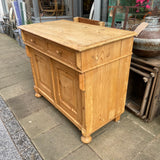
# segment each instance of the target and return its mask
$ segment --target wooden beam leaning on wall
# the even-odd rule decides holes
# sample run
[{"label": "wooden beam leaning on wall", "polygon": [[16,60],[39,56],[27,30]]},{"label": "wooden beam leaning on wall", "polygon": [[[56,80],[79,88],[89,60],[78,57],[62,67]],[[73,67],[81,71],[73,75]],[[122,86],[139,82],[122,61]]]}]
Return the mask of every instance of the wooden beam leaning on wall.
[{"label": "wooden beam leaning on wall", "polygon": [[105,22],[101,21],[91,20],[86,18],[80,17],[74,17],[73,21],[74,19],[74,22],[87,23],[85,24],[97,25],[105,27],[103,26],[105,26]]}]

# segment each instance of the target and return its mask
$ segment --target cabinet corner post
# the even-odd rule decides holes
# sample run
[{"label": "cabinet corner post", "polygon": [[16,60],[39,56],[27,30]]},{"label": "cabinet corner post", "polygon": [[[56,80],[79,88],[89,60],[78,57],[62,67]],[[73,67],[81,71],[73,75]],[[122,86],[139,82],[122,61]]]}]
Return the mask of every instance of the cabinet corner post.
[{"label": "cabinet corner post", "polygon": [[27,45],[25,47],[27,56],[30,58],[31,58],[31,54]]},{"label": "cabinet corner post", "polygon": [[79,74],[79,87],[81,91],[85,91],[85,74],[83,73],[81,74]]},{"label": "cabinet corner post", "polygon": [[81,53],[79,51],[76,55],[76,64],[77,68],[81,70],[82,68]]}]

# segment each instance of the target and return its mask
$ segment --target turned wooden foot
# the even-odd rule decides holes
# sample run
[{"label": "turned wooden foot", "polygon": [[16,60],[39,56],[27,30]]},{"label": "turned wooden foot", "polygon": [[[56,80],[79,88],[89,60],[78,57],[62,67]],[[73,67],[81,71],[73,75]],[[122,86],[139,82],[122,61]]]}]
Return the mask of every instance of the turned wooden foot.
[{"label": "turned wooden foot", "polygon": [[35,97],[40,98],[42,96],[38,93],[35,93]]},{"label": "turned wooden foot", "polygon": [[119,116],[115,118],[114,121],[117,122],[120,120],[120,116]]},{"label": "turned wooden foot", "polygon": [[91,142],[92,138],[91,136],[83,136],[82,134],[81,139],[82,142],[87,144]]}]

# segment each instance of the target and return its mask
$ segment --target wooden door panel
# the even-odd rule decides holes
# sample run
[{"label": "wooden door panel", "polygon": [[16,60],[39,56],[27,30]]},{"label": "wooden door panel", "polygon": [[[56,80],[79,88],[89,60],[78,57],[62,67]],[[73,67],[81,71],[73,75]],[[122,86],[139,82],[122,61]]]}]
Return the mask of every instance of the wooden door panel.
[{"label": "wooden door panel", "polygon": [[54,61],[53,66],[54,66],[54,70],[56,73],[56,87],[57,93],[57,103],[68,113],[70,113],[68,114],[79,122],[81,122],[81,95],[79,87],[79,82],[78,73],[73,70],[70,68],[59,63]]},{"label": "wooden door panel", "polygon": [[59,82],[58,86],[59,85],[60,94],[58,95],[60,95],[59,99],[60,97],[60,102],[67,106],[70,109],[76,113],[77,113],[77,108],[75,107],[76,105],[76,99],[74,97],[76,94],[76,86],[74,77],[72,77],[72,76],[68,74],[64,71],[58,69],[58,74]]},{"label": "wooden door panel", "polygon": [[47,57],[39,53],[38,54],[34,54],[34,58],[35,64],[36,74],[38,82],[38,88],[39,88],[44,92],[51,98],[54,99],[53,93],[52,90],[53,92],[52,82],[51,71],[51,67],[50,67],[51,65],[50,58]]},{"label": "wooden door panel", "polygon": [[44,57],[40,57],[36,56],[37,64],[39,72],[39,83],[45,87],[46,89],[50,89],[51,87],[51,81],[50,72],[49,65]]}]

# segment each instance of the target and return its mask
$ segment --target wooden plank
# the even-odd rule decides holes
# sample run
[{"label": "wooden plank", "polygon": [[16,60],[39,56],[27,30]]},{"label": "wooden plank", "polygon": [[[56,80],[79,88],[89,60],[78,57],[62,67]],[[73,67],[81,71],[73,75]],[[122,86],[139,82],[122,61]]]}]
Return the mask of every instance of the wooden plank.
[{"label": "wooden plank", "polygon": [[[129,69],[131,58],[131,56],[130,56],[126,57],[127,58],[121,60],[120,62],[119,60],[119,76],[118,74],[119,86],[117,94],[118,93],[117,101],[116,114],[121,113],[123,113],[125,109],[125,105],[126,97],[128,82],[129,74]],[[119,107],[120,106],[122,107]]]},{"label": "wooden plank", "polygon": [[87,23],[85,24],[97,25],[105,27],[103,26],[105,26],[105,22],[101,21],[98,21],[85,18],[81,17],[74,17],[74,22]]},{"label": "wooden plank", "polygon": [[138,26],[134,31],[137,33],[136,37],[146,28],[149,24],[145,22],[143,22],[139,25]]},{"label": "wooden plank", "polygon": [[86,115],[88,122],[85,123],[88,123],[86,130],[91,134],[92,133],[109,122],[115,119],[117,122],[119,119],[121,114],[124,113],[127,88],[129,73],[129,67],[130,63],[131,55],[127,57],[120,60],[96,69],[86,73],[86,84],[85,99],[86,103],[85,110],[87,115]]},{"label": "wooden plank", "polygon": [[[129,38],[126,39],[122,40],[121,41],[121,55],[120,53],[121,56],[128,55],[132,54],[133,42],[133,37]],[[127,47],[126,48],[126,46],[127,46]]]},{"label": "wooden plank", "polygon": [[102,27],[94,25],[91,25],[83,23],[77,23],[70,21],[64,20],[60,20],[58,21],[48,22],[32,24],[29,25],[19,26],[19,28],[26,31],[31,32],[36,35],[38,35],[47,39],[53,41],[57,43],[76,50],[78,51],[82,51],[109,43],[122,39],[128,38],[133,36],[137,34],[135,32],[120,30],[112,28]]},{"label": "wooden plank", "polygon": [[[119,61],[97,68],[96,69],[86,73],[86,106],[85,110],[89,110],[88,113],[87,117],[90,117],[90,121],[89,123],[90,125],[88,130],[92,133],[93,132],[107,123],[112,120],[116,117],[116,107],[117,96],[118,92],[122,92],[119,89],[117,93],[118,80],[117,77],[119,69],[118,70]],[[123,106],[119,106],[120,109]]]}]

